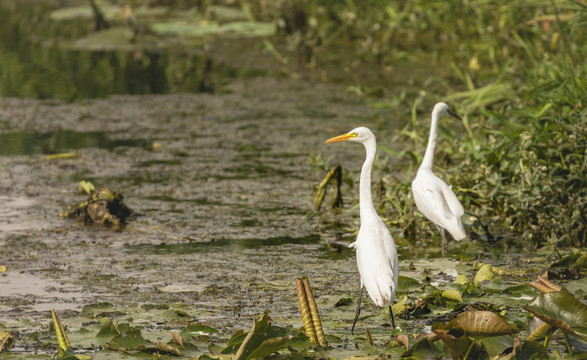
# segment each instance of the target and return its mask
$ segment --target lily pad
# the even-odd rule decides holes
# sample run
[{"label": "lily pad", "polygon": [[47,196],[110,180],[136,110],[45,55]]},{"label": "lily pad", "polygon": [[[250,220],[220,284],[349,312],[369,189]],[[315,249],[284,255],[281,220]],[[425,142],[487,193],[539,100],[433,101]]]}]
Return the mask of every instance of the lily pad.
[{"label": "lily pad", "polygon": [[218,332],[218,330],[211,327],[210,326],[195,324],[196,325],[191,325],[183,329],[179,334],[182,338],[186,338],[203,335],[210,335],[210,334]]},{"label": "lily pad", "polygon": [[441,292],[441,296],[447,299],[460,302],[463,302],[462,297],[460,291],[453,289],[446,289],[448,290],[444,290]]},{"label": "lily pad", "polygon": [[508,320],[501,316],[489,311],[468,311],[460,314],[448,324],[447,328],[460,328],[469,336],[476,339],[480,338],[505,335],[509,335],[517,333],[518,331]]},{"label": "lily pad", "polygon": [[151,28],[156,34],[163,35],[179,35],[199,37],[214,36],[243,37],[263,37],[275,35],[275,25],[271,23],[238,21],[222,24],[215,22],[205,21],[195,22],[191,22],[183,20],[175,20],[171,21],[163,22],[153,24]]},{"label": "lily pad", "polygon": [[111,27],[111,28],[91,33],[86,36],[75,41],[66,46],[67,48],[76,50],[91,51],[133,51],[138,45],[131,43],[134,36],[133,30],[128,27]]},{"label": "lily pad", "polygon": [[114,350],[140,350],[150,343],[142,337],[140,330],[133,328],[126,332],[122,332],[107,343],[107,347]]},{"label": "lily pad", "polygon": [[553,327],[558,328],[581,338],[587,341],[587,306],[581,303],[576,297],[569,293],[563,292],[553,292],[540,294],[534,298],[531,302],[522,307]]},{"label": "lily pad", "polygon": [[474,284],[477,288],[479,284],[479,283],[492,280],[495,278],[495,275],[490,264],[483,264],[476,274],[474,280]]},{"label": "lily pad", "polygon": [[[94,11],[90,5],[82,5],[76,6],[65,7],[51,11],[50,18],[55,21],[67,21],[81,19],[89,20],[94,18]],[[120,10],[120,6],[110,5],[101,5],[100,10],[105,17],[109,19],[114,18],[118,14]]]},{"label": "lily pad", "polygon": [[397,285],[398,290],[396,296],[400,294],[405,294],[409,291],[420,287],[420,284],[418,280],[409,277],[403,276],[399,276],[398,279],[398,287]]}]

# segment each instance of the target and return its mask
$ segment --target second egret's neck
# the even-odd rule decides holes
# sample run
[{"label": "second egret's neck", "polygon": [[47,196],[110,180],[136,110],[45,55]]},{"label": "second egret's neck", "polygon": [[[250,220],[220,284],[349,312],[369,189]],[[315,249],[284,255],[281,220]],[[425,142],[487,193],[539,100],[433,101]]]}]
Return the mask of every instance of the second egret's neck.
[{"label": "second egret's neck", "polygon": [[376,153],[376,143],[374,139],[365,142],[364,144],[366,151],[366,158],[361,170],[360,183],[360,213],[361,223],[363,223],[373,214],[377,217],[377,213],[373,204],[371,189],[371,172]]},{"label": "second egret's neck", "polygon": [[439,115],[436,111],[433,111],[432,116],[429,138],[428,143],[424,157],[420,166],[420,169],[428,169],[432,170],[433,165],[435,148],[436,144],[437,134]]}]

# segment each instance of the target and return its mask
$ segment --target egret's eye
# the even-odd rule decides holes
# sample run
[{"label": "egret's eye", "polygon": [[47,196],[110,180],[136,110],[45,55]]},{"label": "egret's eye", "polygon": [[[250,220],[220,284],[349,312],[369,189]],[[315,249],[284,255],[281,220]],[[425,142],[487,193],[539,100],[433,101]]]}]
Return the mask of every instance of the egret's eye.
[{"label": "egret's eye", "polygon": [[355,137],[358,137],[358,133],[356,132],[355,132],[351,134]]}]

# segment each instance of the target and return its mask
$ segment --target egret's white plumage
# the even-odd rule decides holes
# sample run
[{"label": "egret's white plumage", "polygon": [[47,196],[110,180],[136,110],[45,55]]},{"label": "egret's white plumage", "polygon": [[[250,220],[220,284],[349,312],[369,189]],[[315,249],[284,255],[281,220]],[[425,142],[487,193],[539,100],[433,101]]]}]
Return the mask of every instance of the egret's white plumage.
[{"label": "egret's white plumage", "polygon": [[379,216],[373,204],[371,192],[371,172],[376,153],[376,137],[367,127],[359,127],[347,133],[330,139],[325,142],[328,143],[343,141],[348,141],[362,143],[366,150],[366,158],[361,170],[360,183],[360,227],[356,242],[350,245],[356,249],[357,264],[360,275],[360,292],[357,310],[353,324],[353,330],[360,311],[361,298],[363,287],[367,290],[370,297],[377,306],[389,305],[390,316],[392,324],[395,328],[391,306],[397,289],[398,273],[398,257],[395,243],[385,224]]},{"label": "egret's white plumage", "polygon": [[450,186],[433,173],[433,164],[439,118],[444,115],[450,114],[458,118],[455,114],[451,113],[445,103],[440,102],[433,108],[429,140],[423,160],[412,183],[412,192],[417,208],[431,221],[437,226],[443,239],[442,250],[443,258],[445,255],[447,243],[444,233],[444,228],[457,240],[463,240],[466,236],[461,218],[464,213],[463,207]]}]

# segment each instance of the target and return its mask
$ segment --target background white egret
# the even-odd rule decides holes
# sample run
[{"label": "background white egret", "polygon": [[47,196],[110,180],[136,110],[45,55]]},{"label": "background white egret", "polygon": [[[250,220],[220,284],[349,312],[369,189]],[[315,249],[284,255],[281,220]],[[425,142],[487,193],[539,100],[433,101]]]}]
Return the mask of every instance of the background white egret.
[{"label": "background white egret", "polygon": [[429,139],[424,157],[411,186],[413,195],[417,208],[431,221],[436,225],[442,237],[442,256],[445,257],[448,245],[444,232],[444,228],[457,240],[463,240],[466,236],[461,218],[464,213],[463,207],[456,196],[451,187],[433,173],[433,164],[439,118],[445,114],[449,114],[461,120],[457,115],[451,112],[445,103],[441,102],[436,104],[432,112],[432,116]]},{"label": "background white egret", "polygon": [[386,303],[389,304],[390,319],[393,329],[395,325],[391,306],[397,289],[398,275],[398,257],[395,243],[390,233],[378,214],[373,204],[371,192],[371,171],[376,152],[376,137],[367,127],[359,127],[347,133],[330,139],[325,142],[330,143],[342,141],[348,141],[362,143],[366,150],[366,158],[361,170],[360,183],[360,227],[356,241],[348,246],[356,248],[356,255],[358,268],[360,275],[360,292],[354,320],[351,331],[353,333],[360,311],[363,288],[367,289],[368,294],[377,306],[382,306]]}]

